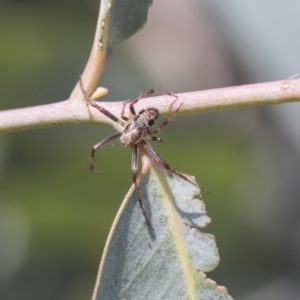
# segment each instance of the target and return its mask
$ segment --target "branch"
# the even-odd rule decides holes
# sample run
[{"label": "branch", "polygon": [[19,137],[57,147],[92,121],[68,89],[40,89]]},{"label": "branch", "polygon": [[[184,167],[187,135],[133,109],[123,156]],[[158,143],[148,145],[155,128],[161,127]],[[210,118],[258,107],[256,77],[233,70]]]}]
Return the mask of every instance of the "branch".
[{"label": "branch", "polygon": [[[157,108],[162,116],[168,115],[175,111],[178,106],[177,104],[183,103],[178,114],[180,115],[236,108],[252,107],[253,106],[286,103],[299,101],[300,97],[300,79],[287,80],[216,89],[178,94],[179,98],[174,104],[174,97],[164,96],[146,98],[136,104],[137,111],[151,106]],[[82,123],[96,123],[113,126],[117,126],[112,121],[93,108],[87,107],[82,94],[77,93],[75,102],[74,98],[61,102],[45,105],[4,111],[0,112],[0,131],[5,132],[45,127],[66,125]],[[115,115],[119,117],[122,108],[123,102],[101,102],[101,105]]]}]

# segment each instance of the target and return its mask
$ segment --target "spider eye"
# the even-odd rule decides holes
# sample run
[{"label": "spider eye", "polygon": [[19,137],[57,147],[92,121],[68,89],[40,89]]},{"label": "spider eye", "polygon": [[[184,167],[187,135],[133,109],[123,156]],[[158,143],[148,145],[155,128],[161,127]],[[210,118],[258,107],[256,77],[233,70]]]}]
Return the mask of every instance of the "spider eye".
[{"label": "spider eye", "polygon": [[147,122],[148,126],[150,126],[154,125],[155,121],[154,120],[150,120]]}]

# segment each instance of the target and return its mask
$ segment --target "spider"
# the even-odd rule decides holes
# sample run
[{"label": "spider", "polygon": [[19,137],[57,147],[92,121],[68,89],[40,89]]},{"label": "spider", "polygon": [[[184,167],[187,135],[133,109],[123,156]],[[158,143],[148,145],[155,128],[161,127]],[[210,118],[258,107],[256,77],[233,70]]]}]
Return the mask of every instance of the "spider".
[{"label": "spider", "polygon": [[[95,145],[93,147],[90,154],[90,169],[93,171],[97,171],[95,168],[95,153],[106,145],[113,141],[114,139],[119,138],[122,145],[128,147],[128,146],[132,148],[132,159],[131,164],[132,178],[139,204],[147,224],[154,232],[154,230],[146,214],[141,195],[137,182],[137,177],[139,153],[140,147],[142,146],[150,157],[169,172],[174,174],[204,191],[199,185],[191,180],[187,175],[172,168],[153,148],[148,142],[148,140],[159,142],[163,142],[161,137],[151,136],[161,131],[172,120],[179,110],[183,103],[181,103],[172,115],[167,118],[164,122],[155,129],[151,129],[160,115],[158,109],[151,107],[143,109],[137,113],[134,107],[135,104],[142,99],[151,94],[156,93],[168,95],[175,97],[176,102],[178,98],[176,95],[158,90],[151,89],[146,92],[135,99],[126,101],[123,104],[120,119],[98,104],[90,98],[85,89],[81,78],[79,79],[80,88],[86,100],[87,104],[95,108],[112,120],[122,126],[122,130],[106,138]],[[129,105],[129,117],[125,117],[125,108],[128,103]]]}]

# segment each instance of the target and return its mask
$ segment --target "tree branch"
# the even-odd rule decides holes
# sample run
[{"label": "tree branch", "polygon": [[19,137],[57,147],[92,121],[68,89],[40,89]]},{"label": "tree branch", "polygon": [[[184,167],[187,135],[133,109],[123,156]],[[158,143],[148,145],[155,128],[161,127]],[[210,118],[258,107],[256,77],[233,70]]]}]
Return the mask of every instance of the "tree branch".
[{"label": "tree branch", "polygon": [[[162,116],[168,115],[175,111],[179,104],[183,103],[178,114],[181,115],[194,113],[205,112],[227,109],[249,107],[263,105],[286,103],[299,101],[300,97],[300,79],[287,80],[216,89],[178,94],[178,100],[174,103],[174,97],[164,96],[146,98],[136,104],[137,111],[149,107],[156,107]],[[4,111],[0,112],[0,132],[5,132],[46,127],[66,125],[82,123],[97,123],[117,127],[117,125],[112,121],[95,109],[87,106],[82,95],[76,92],[76,101],[73,101],[74,97],[61,102],[45,105]],[[119,118],[123,102],[100,102],[101,105]]]}]

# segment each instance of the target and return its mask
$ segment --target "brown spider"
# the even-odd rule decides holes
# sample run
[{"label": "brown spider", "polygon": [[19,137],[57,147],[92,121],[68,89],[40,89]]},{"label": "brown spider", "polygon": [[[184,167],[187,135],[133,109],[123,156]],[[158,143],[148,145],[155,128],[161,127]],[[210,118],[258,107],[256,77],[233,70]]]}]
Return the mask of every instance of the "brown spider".
[{"label": "brown spider", "polygon": [[[176,95],[158,90],[151,89],[135,99],[126,101],[123,104],[120,119],[92,100],[88,95],[83,85],[82,79],[80,77],[80,88],[83,93],[86,100],[87,104],[95,108],[112,120],[122,126],[123,130],[110,136],[93,146],[90,156],[90,169],[93,171],[97,171],[95,168],[95,152],[114,140],[119,137],[120,141],[123,146],[129,146],[133,148],[131,165],[132,175],[132,179],[137,195],[138,201],[146,221],[150,228],[153,230],[153,227],[147,217],[140,192],[137,185],[137,176],[139,153],[139,148],[141,145],[154,160],[168,171],[187,181],[203,190],[186,175],[170,167],[158,153],[153,148],[146,140],[150,140],[158,142],[162,142],[162,138],[153,136],[152,135],[161,131],[174,117],[182,105],[182,102],[174,113],[159,126],[155,129],[151,129],[159,115],[158,109],[151,107],[140,111],[136,113],[134,106],[138,101],[153,93],[157,93],[169,95],[175,97],[175,102],[178,98]],[[124,113],[125,111],[125,107],[128,102],[129,104],[130,116],[126,117]]]}]

